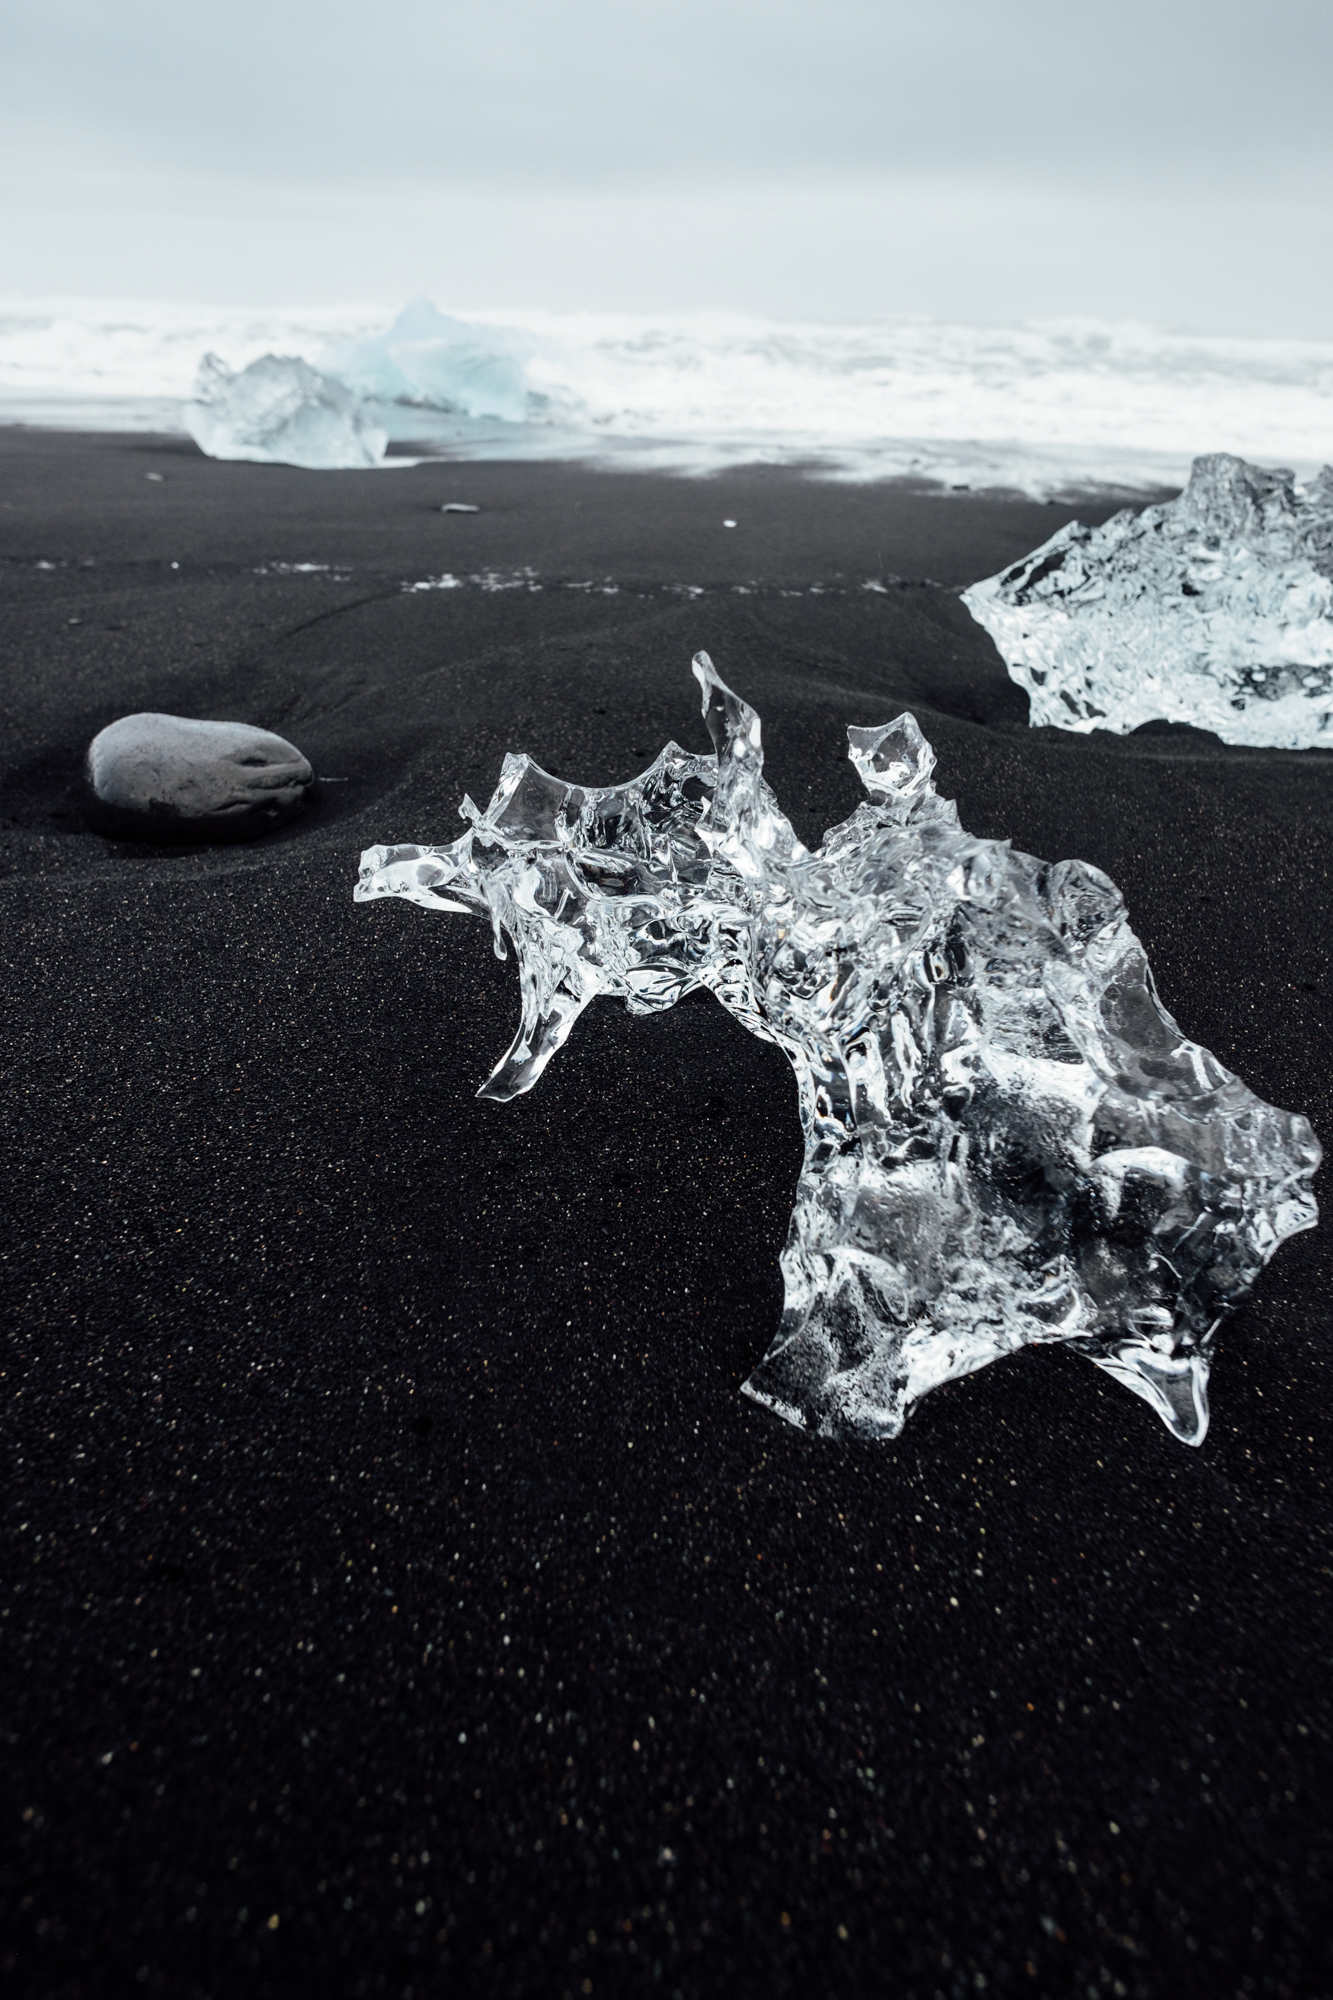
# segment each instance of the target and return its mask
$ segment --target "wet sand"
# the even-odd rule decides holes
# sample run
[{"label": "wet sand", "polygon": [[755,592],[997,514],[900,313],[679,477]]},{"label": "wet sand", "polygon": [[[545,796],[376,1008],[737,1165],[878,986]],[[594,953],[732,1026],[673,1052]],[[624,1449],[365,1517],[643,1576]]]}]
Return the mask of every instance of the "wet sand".
[{"label": "wet sand", "polygon": [[[650,1021],[597,1005],[530,1097],[500,1108],[472,1095],[512,1036],[518,995],[482,924],[350,901],[359,850],[374,841],[454,838],[463,792],[487,799],[508,748],[591,783],[626,776],[670,738],[706,749],[689,659],[701,646],[763,716],[770,781],[807,841],[856,803],[844,729],[914,709],[966,826],[1050,858],[1080,854],[1119,882],[1169,1008],[1255,1090],[1330,1134],[1332,766],[1324,755],[1231,750],[1183,728],[1088,740],[1026,727],[1026,703],[954,591],[1027,552],[1079,509],[743,472],[704,482],[544,465],[447,465],[339,476],[209,463],[182,440],[0,431],[4,671],[0,838],[8,1201],[3,1617],[6,1892],[0,1966],[19,1995],[792,1994],[1308,1994],[1329,1990],[1329,1253],[1324,1229],[1287,1244],[1219,1340],[1206,1445],[1184,1450],[1143,1405],[1068,1351],[1027,1352],[928,1397],[894,1445],[831,1445],[776,1422],[738,1393],[778,1322],[780,1251],[801,1149],[785,1060],[701,998]],[[290,736],[327,781],[304,821],[255,845],[159,850],[101,839],[79,817],[79,757],[98,727],[141,707],[245,720]]]}]

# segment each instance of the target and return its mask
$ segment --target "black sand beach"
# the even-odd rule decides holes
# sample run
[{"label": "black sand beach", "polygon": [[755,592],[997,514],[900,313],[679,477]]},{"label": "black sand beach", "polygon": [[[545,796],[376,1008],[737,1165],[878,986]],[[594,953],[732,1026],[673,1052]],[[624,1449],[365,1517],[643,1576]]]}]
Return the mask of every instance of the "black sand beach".
[{"label": "black sand beach", "polygon": [[[454,839],[463,792],[485,801],[508,748],[593,783],[635,771],[670,737],[706,749],[689,659],[701,646],[763,716],[769,779],[807,841],[856,803],[843,730],[914,709],[967,826],[1047,857],[1084,856],[1119,882],[1169,1008],[1257,1092],[1331,1134],[1330,759],[1234,750],[1184,728],[1092,740],[1027,729],[1026,702],[953,592],[1097,510],[747,473],[701,482],[550,466],[473,465],[334,475],[207,462],[182,440],[0,432],[5,657],[0,812],[7,1197],[0,1968],[13,1996],[748,1995],[1306,1996],[1332,1992],[1328,1232],[1288,1243],[1220,1339],[1204,1448],[1182,1449],[1144,1405],[1068,1351],[1029,1351],[929,1396],[895,1445],[834,1446],[779,1423],[737,1393],[777,1325],[780,1251],[801,1149],[786,1062],[702,999],[647,1021],[595,1006],[533,1094],[504,1109],[472,1095],[512,1036],[517,983],[481,923],[350,901],[360,849],[379,840]],[[105,841],[79,819],[79,757],[99,726],[141,707],[246,720],[290,736],[328,782],[305,821],[256,845],[168,850]]]}]

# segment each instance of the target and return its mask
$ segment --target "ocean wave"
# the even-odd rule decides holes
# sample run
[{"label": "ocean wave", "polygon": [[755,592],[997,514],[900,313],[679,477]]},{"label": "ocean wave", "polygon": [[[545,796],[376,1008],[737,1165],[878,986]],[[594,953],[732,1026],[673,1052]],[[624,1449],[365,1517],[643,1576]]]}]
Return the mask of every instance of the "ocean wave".
[{"label": "ocean wave", "polygon": [[0,301],[0,421],[107,430],[178,430],[201,355],[212,349],[238,368],[266,353],[299,355],[373,397],[391,439],[466,458],[581,458],[618,466],[705,474],[743,463],[801,464],[828,477],[861,480],[910,477],[945,487],[1010,488],[1040,496],[1098,488],[1138,492],[1180,486],[1195,455],[1213,450],[1292,467],[1303,478],[1333,457],[1333,343],[1180,334],[1086,320],[981,328],[914,320],[864,325],[781,323],[712,313],[666,316],[513,312],[438,314],[420,301],[397,319],[376,305],[287,311],[83,300]]}]

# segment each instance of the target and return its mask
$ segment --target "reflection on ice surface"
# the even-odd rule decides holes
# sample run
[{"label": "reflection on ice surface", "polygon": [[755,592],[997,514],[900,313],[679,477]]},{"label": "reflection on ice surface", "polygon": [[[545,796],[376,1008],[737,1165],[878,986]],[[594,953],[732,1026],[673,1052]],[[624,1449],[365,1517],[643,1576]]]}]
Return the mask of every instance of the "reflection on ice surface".
[{"label": "reflection on ice surface", "polygon": [[1073,522],[1023,561],[965,592],[962,599],[991,635],[1013,678],[1031,697],[1031,723],[1085,732],[1102,727],[1122,734],[1158,718],[1209,729],[1229,743],[1286,748],[1333,747],[1333,468],[1327,468],[1301,493],[1287,471],[1266,471],[1219,453],[1195,460],[1188,486],[1176,501],[1135,514],[1127,509],[1096,530]]},{"label": "reflection on ice surface", "polygon": [[300,358],[264,355],[236,374],[211,353],[200,364],[194,401],[185,408],[186,428],[205,453],[218,459],[284,463],[314,469],[364,468],[381,462],[388,436],[359,398]]},{"label": "reflection on ice surface", "polygon": [[795,1068],[806,1154],[782,1264],[787,1300],[778,1336],[745,1388],[789,1420],[824,1432],[893,1437],[922,1393],[1028,1343],[1067,1341],[1148,1401],[1181,1441],[1203,1441],[1211,1335],[1284,1238],[1315,1223],[1310,1181],[1321,1152],[1306,1121],[1263,1104],[1165,1014],[1115,885],[1082,861],[1047,864],[966,833],[932,784],[933,754],[912,716],[850,733],[850,755],[870,797],[812,853],[799,844],[764,779],[759,719],[699,654],[694,663],[716,756],[692,755],[669,743],[641,777],[610,789],[570,786],[511,753],[486,812],[463,800],[469,830],[449,847],[379,846],[363,854],[357,900],[400,894],[428,909],[483,914],[517,950],[522,997],[521,1029],[481,1094],[503,1102],[531,1088],[595,995],[623,996],[631,1013],[659,1012],[692,988],[707,988],[753,1032],[780,1045]]}]

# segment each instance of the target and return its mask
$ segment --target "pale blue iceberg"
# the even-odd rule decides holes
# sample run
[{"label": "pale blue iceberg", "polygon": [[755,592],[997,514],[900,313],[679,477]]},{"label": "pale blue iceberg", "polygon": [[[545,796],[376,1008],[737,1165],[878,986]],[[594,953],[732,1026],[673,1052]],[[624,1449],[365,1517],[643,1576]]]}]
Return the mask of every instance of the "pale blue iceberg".
[{"label": "pale blue iceberg", "polygon": [[364,398],[414,407],[522,423],[529,413],[523,357],[507,334],[444,316],[424,297],[409,304],[385,332],[329,349],[322,358],[326,368]]}]

